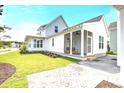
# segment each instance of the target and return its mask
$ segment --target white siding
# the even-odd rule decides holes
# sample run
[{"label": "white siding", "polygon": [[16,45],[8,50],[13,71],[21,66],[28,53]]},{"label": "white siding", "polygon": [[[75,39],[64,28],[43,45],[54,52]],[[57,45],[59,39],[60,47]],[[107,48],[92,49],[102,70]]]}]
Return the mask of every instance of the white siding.
[{"label": "white siding", "polygon": [[[49,38],[47,41],[47,43],[46,46],[47,44],[46,48],[50,51],[58,52],[63,53],[64,53],[64,35],[63,34],[61,35],[56,36],[52,38]],[[54,46],[52,46],[52,39],[54,38]]]},{"label": "white siding", "polygon": [[116,52],[117,52],[117,29],[114,29],[109,31],[110,35],[110,49]]},{"label": "white siding", "polygon": [[46,30],[41,30],[43,31],[39,31],[41,32],[40,36],[43,37],[47,36],[46,35]]},{"label": "white siding", "polygon": [[[93,33],[93,54],[100,54],[108,52],[107,51],[107,35],[105,27],[103,21],[102,20],[99,22],[97,22],[84,24],[83,29],[89,31]],[[103,36],[104,38],[104,49],[99,49],[99,36]]]},{"label": "white siding", "polygon": [[55,26],[58,26],[58,32],[62,31],[63,29],[67,28],[66,24],[64,22],[61,17],[59,18],[47,27],[46,32],[46,36],[48,36],[52,35],[56,33],[55,30]]}]

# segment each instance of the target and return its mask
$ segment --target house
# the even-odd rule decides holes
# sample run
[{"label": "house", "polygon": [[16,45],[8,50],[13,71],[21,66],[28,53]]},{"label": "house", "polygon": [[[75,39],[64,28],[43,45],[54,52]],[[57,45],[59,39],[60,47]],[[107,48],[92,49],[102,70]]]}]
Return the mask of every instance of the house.
[{"label": "house", "polygon": [[108,28],[109,30],[110,40],[110,49],[115,52],[117,52],[117,22],[113,22],[111,23],[110,24]]},{"label": "house", "polygon": [[77,55],[81,57],[90,56],[88,55],[93,55],[102,56],[106,54],[107,48],[107,43],[108,29],[106,24],[105,19],[103,15],[96,17],[89,20],[75,25],[71,27],[69,27],[62,16],[59,16],[55,19],[49,23],[44,25],[41,25],[37,30],[37,34],[35,35],[28,35],[25,37],[25,41],[27,45],[27,49],[29,52],[36,51],[48,51],[65,54],[72,55]]},{"label": "house", "polygon": [[20,48],[21,42],[15,41],[11,41],[12,48]]}]

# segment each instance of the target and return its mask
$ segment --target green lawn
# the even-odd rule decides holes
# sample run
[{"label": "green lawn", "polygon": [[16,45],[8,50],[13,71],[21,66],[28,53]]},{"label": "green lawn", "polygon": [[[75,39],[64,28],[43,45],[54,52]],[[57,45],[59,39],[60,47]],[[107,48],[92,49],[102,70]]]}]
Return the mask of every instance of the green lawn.
[{"label": "green lawn", "polygon": [[19,51],[15,51],[17,52],[13,52],[6,54],[0,55],[0,62],[5,63],[9,63],[15,66],[16,68],[16,73],[11,77],[4,82],[0,87],[3,88],[24,88],[28,87],[28,83],[27,80],[26,75],[30,74],[44,71],[57,68],[65,66],[69,64],[77,62],[79,60],[64,57],[56,58],[51,58],[45,55],[39,53],[35,54],[20,54]]}]

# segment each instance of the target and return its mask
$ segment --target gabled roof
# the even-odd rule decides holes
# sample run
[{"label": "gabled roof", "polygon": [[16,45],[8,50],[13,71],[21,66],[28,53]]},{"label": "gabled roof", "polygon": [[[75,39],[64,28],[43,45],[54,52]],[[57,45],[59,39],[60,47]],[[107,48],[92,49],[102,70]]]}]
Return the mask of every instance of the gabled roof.
[{"label": "gabled roof", "polygon": [[46,37],[42,37],[37,35],[26,35],[25,39],[23,40],[25,41],[29,38],[35,38],[44,39]]},{"label": "gabled roof", "polygon": [[37,30],[37,31],[46,29],[47,27],[58,19],[61,18],[67,27],[68,27],[68,26],[63,17],[62,16],[61,14],[60,16],[59,16],[49,23],[44,25],[41,25]]},{"label": "gabled roof", "polygon": [[85,21],[71,27],[64,29],[66,30],[77,26],[81,27],[82,24],[87,23],[97,22],[101,20],[103,16],[104,15],[99,15],[101,16],[98,16],[89,20]]},{"label": "gabled roof", "polygon": [[109,30],[111,28],[117,28],[117,22],[114,22],[110,23],[109,28],[108,26]]},{"label": "gabled roof", "polygon": [[[50,37],[64,33],[68,31],[69,33],[70,30],[68,29],[81,28],[82,28],[83,24],[88,23],[97,22],[101,21],[102,18],[104,18],[104,15],[99,15],[101,16],[98,16],[87,21],[82,22],[78,24],[71,27],[69,27],[60,32],[57,33],[51,36]],[[63,20],[65,22],[62,16],[58,16],[57,18],[52,21],[48,24],[40,26],[38,29],[39,30],[41,28],[45,29],[46,28],[52,23],[56,20],[61,17]],[[43,37],[46,38],[50,38],[48,37]],[[106,28],[108,27],[106,26],[105,24]],[[66,22],[65,24],[67,25]],[[28,37],[30,37],[29,35]],[[33,37],[33,36],[32,35],[32,37]]]},{"label": "gabled roof", "polygon": [[114,5],[112,6],[118,10],[120,10],[124,8],[124,5]]},{"label": "gabled roof", "polygon": [[[101,16],[98,16],[87,21],[85,21],[76,25],[73,26],[65,29],[62,31],[55,34],[51,36],[50,37],[61,34],[67,32],[71,31],[68,29],[72,29],[79,28],[81,29],[83,25],[83,24],[87,23],[98,22],[103,18],[104,18],[104,15],[99,15]],[[105,26],[107,30],[107,26],[105,24]]]},{"label": "gabled roof", "polygon": [[46,25],[41,25],[37,30],[37,31],[42,30],[49,24],[44,24]]},{"label": "gabled roof", "polygon": [[87,23],[96,22],[100,21],[103,16],[104,15],[99,15],[101,16],[98,16],[87,21],[86,21],[82,23]]}]

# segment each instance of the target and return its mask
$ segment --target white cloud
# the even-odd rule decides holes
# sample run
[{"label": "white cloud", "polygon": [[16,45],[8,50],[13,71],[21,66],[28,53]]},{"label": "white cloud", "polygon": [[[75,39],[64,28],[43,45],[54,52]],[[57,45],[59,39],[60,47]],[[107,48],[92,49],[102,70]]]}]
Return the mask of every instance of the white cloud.
[{"label": "white cloud", "polygon": [[39,6],[33,5],[33,7],[29,5],[25,5],[27,6],[24,6],[20,8],[22,12],[23,10],[23,13],[30,14],[34,13],[37,14],[46,14],[47,13],[46,8],[45,6]]},{"label": "white cloud", "polygon": [[34,35],[38,32],[36,31],[37,29],[41,24],[27,23],[23,23],[25,24],[22,24],[16,27],[17,28],[12,28],[12,30],[8,30],[5,34],[10,35],[12,37],[11,40],[16,41],[24,41],[25,36],[28,35]]}]

